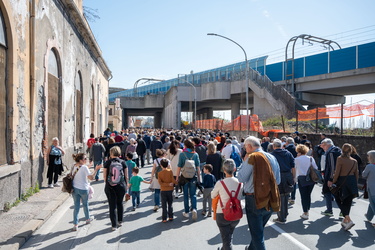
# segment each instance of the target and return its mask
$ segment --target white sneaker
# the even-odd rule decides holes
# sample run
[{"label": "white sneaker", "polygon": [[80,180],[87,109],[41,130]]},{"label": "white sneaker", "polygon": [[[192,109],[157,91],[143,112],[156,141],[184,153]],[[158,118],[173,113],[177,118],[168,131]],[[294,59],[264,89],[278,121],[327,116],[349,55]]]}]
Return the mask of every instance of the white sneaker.
[{"label": "white sneaker", "polygon": [[347,231],[351,229],[355,224],[354,225],[353,221],[348,221],[350,222],[346,223],[345,230]]},{"label": "white sneaker", "polygon": [[153,211],[156,212],[159,208],[159,206],[155,205]]},{"label": "white sneaker", "polygon": [[300,217],[305,220],[308,220],[309,218],[308,214],[302,214]]},{"label": "white sneaker", "polygon": [[55,186],[53,184],[49,184],[48,187],[49,188],[53,188]]},{"label": "white sneaker", "polygon": [[185,218],[189,218],[189,213],[187,213],[183,212],[182,214]]},{"label": "white sneaker", "polygon": [[52,186],[56,187],[60,187],[60,184],[56,183]]},{"label": "white sneaker", "polygon": [[193,221],[197,221],[197,211],[194,209],[192,212],[192,217]]}]

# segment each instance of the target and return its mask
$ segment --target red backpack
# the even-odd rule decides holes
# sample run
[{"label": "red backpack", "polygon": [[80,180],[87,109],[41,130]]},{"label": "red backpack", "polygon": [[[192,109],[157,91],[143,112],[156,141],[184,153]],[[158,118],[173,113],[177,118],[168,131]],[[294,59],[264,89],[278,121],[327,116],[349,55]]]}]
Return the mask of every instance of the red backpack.
[{"label": "red backpack", "polygon": [[[228,221],[236,221],[241,219],[243,215],[243,213],[240,200],[237,198],[239,192],[241,188],[241,184],[240,182],[236,191],[237,192],[233,191],[230,192],[224,182],[225,181],[220,181],[230,198],[224,207],[222,202],[220,198],[220,204],[222,208],[224,219]],[[232,194],[235,193],[234,195]]]}]

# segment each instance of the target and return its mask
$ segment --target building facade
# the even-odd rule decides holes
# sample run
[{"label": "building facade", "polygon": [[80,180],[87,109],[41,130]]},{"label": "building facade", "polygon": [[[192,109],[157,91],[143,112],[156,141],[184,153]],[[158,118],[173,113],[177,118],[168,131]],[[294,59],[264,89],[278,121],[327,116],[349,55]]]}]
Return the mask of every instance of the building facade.
[{"label": "building facade", "polygon": [[84,151],[86,142],[91,132],[98,136],[107,127],[108,95],[108,84],[111,77],[111,73],[102,56],[101,51],[83,14],[82,0],[1,0],[0,5],[0,157],[0,210],[3,210],[5,204],[14,202],[18,198],[29,188],[37,184],[45,186],[47,169],[46,160],[46,152],[52,141],[52,137],[58,137],[66,153],[62,160],[69,168],[73,162],[71,155],[77,152]]}]

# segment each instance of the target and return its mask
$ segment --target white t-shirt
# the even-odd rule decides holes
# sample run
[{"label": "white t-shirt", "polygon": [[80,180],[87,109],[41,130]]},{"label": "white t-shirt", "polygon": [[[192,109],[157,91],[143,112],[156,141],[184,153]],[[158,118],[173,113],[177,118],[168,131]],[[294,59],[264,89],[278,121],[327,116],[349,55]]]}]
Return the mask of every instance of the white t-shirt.
[{"label": "white t-shirt", "polygon": [[230,156],[234,148],[235,152],[237,152],[239,155],[240,153],[238,149],[238,147],[236,147],[236,146],[232,144],[229,144],[222,149],[222,154],[225,158],[226,159],[230,159]]},{"label": "white t-shirt", "polygon": [[[79,169],[75,176],[73,180],[73,188],[76,188],[82,190],[88,190],[89,188],[89,184],[87,176],[91,174],[87,166],[86,165],[82,165]],[[74,166],[72,174],[73,173],[75,173],[75,172],[78,167],[79,166]]]},{"label": "white t-shirt", "polygon": [[[228,201],[230,197],[224,188],[221,182],[219,180],[215,185],[213,190],[211,193],[211,198],[215,198],[218,194],[219,195],[224,207]],[[223,180],[229,191],[229,192],[237,190],[239,183],[238,179],[234,177],[228,177],[230,178],[226,178]],[[241,187],[237,197],[239,199],[241,199],[242,195],[243,188],[243,184],[241,184]],[[222,209],[219,200],[216,212],[218,213],[222,213]]]},{"label": "white t-shirt", "polygon": [[295,158],[295,160],[296,176],[305,175],[307,174],[307,170],[309,169],[310,165],[310,160],[311,158],[311,163],[314,168],[317,169],[318,169],[314,159],[313,158],[306,155],[302,155]]}]

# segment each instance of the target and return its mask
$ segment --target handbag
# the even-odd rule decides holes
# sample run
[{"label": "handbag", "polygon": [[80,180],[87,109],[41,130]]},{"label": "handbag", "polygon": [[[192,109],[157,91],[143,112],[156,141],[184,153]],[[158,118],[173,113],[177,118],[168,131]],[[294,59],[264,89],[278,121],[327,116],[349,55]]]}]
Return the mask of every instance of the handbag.
[{"label": "handbag", "polygon": [[134,150],[132,160],[134,160],[138,158],[138,155]]},{"label": "handbag", "polygon": [[301,175],[299,176],[298,177],[298,185],[303,187],[313,185],[315,184],[315,182],[311,180],[306,180],[309,179],[305,177],[307,176]]},{"label": "handbag", "polygon": [[352,171],[355,165],[355,162],[354,162],[352,167],[348,174],[346,176],[344,180],[341,184],[340,186],[334,185],[334,184],[330,187],[330,191],[333,195],[337,195],[341,189],[341,188],[345,183],[347,179],[347,178]]},{"label": "handbag", "polygon": [[70,173],[65,176],[62,181],[63,182],[62,191],[62,192],[66,192],[70,194],[73,192],[73,180],[76,173],[77,173],[81,166],[79,166],[76,170],[74,174],[72,174],[72,173],[74,166],[73,166]]},{"label": "handbag", "polygon": [[307,172],[306,177],[307,181],[308,181],[312,180],[313,182],[323,184],[323,178],[319,170],[314,168],[312,164],[312,156],[310,159],[310,166]]}]

